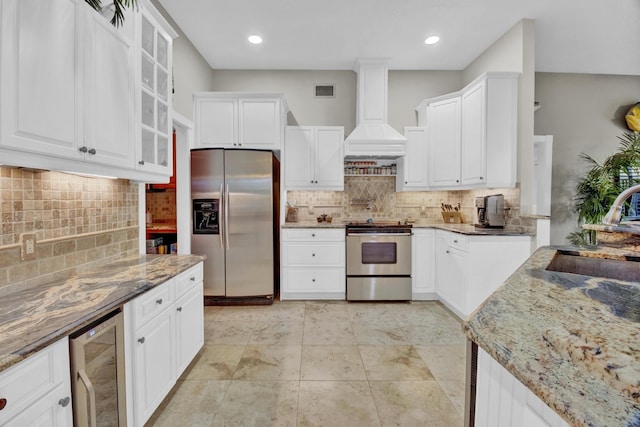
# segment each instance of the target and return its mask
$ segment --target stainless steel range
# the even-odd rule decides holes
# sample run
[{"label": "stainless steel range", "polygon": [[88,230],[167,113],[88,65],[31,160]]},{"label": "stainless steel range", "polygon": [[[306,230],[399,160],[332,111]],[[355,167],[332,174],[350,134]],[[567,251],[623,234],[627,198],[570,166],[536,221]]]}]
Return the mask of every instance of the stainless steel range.
[{"label": "stainless steel range", "polygon": [[346,278],[347,300],[354,301],[385,300],[411,300],[412,296],[411,272],[412,268],[412,245],[411,240],[412,232],[411,225],[404,225],[398,222],[363,222],[361,223],[349,223],[346,227]]}]

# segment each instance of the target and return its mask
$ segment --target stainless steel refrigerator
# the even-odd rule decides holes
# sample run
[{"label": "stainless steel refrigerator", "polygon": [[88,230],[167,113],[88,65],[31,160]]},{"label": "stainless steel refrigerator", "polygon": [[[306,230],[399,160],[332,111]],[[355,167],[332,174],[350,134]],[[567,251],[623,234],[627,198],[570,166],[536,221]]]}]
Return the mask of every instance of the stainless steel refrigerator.
[{"label": "stainless steel refrigerator", "polygon": [[204,287],[205,303],[251,297],[270,303],[277,291],[278,249],[279,162],[271,151],[222,149],[191,150],[192,240],[191,253],[207,255],[204,264]]}]

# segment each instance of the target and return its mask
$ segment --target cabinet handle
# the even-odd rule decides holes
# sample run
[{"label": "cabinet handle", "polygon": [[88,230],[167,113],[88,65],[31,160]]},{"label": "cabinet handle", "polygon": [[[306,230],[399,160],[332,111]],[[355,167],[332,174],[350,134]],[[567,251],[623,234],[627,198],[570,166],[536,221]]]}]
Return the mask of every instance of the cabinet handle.
[{"label": "cabinet handle", "polygon": [[144,160],[140,160],[138,163],[141,165],[144,165],[145,163],[145,161]]},{"label": "cabinet handle", "polygon": [[190,281],[195,282],[195,276],[191,276],[193,277],[190,277]]},{"label": "cabinet handle", "polygon": [[156,300],[156,303],[160,305],[163,303],[163,299],[161,298],[160,298]]},{"label": "cabinet handle", "polygon": [[70,401],[70,397],[66,396],[68,397],[61,398],[58,402],[59,405],[63,407],[67,407],[69,405]]},{"label": "cabinet handle", "polygon": [[182,307],[178,307],[177,310],[178,312],[182,312]]},{"label": "cabinet handle", "polygon": [[142,344],[145,342],[145,337],[142,337],[138,339],[138,342]]},{"label": "cabinet handle", "polygon": [[85,146],[81,146],[83,147],[79,147],[79,151],[83,153],[87,153],[88,152],[88,148]]},{"label": "cabinet handle", "polygon": [[88,150],[88,153],[92,155],[95,155],[97,152],[95,148],[92,148]]},{"label": "cabinet handle", "polygon": [[0,411],[4,409],[5,408],[7,403],[7,399],[5,398],[1,398],[0,401]]}]

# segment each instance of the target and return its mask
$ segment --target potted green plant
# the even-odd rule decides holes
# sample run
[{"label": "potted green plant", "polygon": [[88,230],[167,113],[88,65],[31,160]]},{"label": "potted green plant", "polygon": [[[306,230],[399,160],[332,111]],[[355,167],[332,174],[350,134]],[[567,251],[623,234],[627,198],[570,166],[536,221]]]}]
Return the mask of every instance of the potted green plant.
[{"label": "potted green plant", "polygon": [[[617,138],[621,141],[619,150],[600,163],[587,154],[582,153],[581,158],[590,165],[586,175],[576,185],[575,210],[578,214],[578,221],[580,225],[586,223],[595,224],[600,223],[619,193],[629,187],[640,183],[640,154],[640,132],[625,133]],[[595,231],[580,229],[569,234],[568,238],[571,243],[578,245],[593,245],[597,244]]]},{"label": "potted green plant", "polygon": [[[117,27],[123,24],[124,20],[124,12],[125,8],[134,7],[138,0],[113,0],[113,4],[114,14],[110,22],[113,25]],[[93,9],[99,12],[102,12],[102,0],[85,0]]]}]

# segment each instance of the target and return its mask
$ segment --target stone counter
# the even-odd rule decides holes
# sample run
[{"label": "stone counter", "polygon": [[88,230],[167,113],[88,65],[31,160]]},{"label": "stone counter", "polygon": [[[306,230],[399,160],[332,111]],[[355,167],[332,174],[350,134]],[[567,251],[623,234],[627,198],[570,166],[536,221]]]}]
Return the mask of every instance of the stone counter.
[{"label": "stone counter", "polygon": [[[455,232],[460,234],[471,235],[513,236],[530,235],[530,233],[524,229],[520,228],[493,229],[485,228],[477,228],[472,224],[449,224],[442,222],[417,222],[411,224],[413,228],[427,228],[438,229]],[[285,228],[345,228],[348,221],[342,220],[338,221],[334,220],[332,223],[312,221],[296,222],[286,222],[280,227]]]},{"label": "stone counter", "polygon": [[[559,248],[544,247],[540,249],[470,316],[463,326],[468,338],[475,342],[573,426],[640,426],[640,283],[614,280],[545,270]],[[568,247],[562,250],[596,258],[633,259],[634,254],[617,250]]]},{"label": "stone counter", "polygon": [[140,255],[106,265],[91,272],[76,275],[64,280],[9,294],[0,299],[0,372],[4,370],[61,338],[79,329],[155,286],[159,285],[202,261],[204,257],[193,255]]}]

